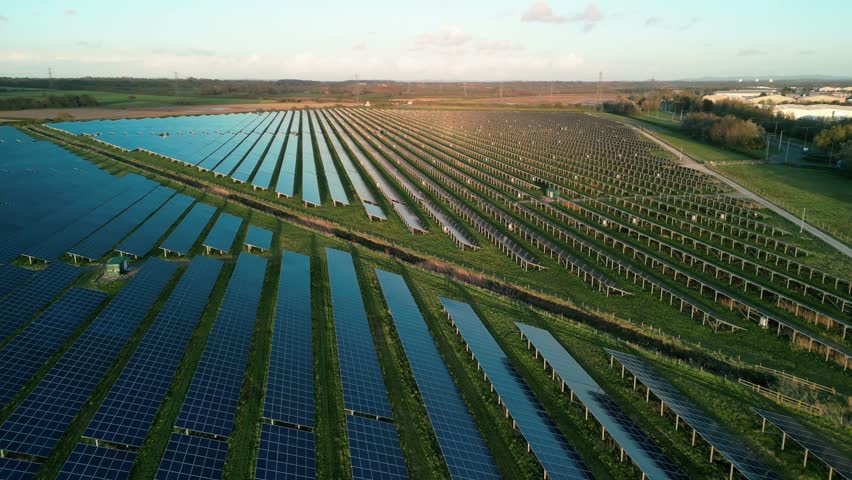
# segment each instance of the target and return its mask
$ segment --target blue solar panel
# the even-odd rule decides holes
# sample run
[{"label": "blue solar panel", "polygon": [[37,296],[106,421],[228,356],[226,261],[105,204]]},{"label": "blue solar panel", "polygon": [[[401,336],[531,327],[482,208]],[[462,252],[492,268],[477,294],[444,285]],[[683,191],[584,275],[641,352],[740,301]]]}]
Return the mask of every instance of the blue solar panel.
[{"label": "blue solar panel", "polygon": [[60,480],[124,480],[128,478],[134,464],[137,454],[134,452],[79,443],[75,447],[56,478]]},{"label": "blue solar panel", "polygon": [[311,302],[310,258],[293,252],[285,252],[282,259],[273,329],[271,358],[269,364],[264,410],[264,417],[294,425],[309,427],[314,427],[313,364]]},{"label": "blue solar panel", "polygon": [[266,259],[242,253],[239,257],[199,364],[196,370],[186,398],[176,423],[176,427],[225,437],[229,436],[232,429],[255,322],[267,263]]},{"label": "blue solar panel", "polygon": [[259,480],[287,480],[312,479],[316,478],[315,444],[314,433],[290,428],[267,424],[261,424],[261,436],[255,472],[255,478]]},{"label": "blue solar panel", "polygon": [[141,447],[181,360],[198,321],[206,305],[223,265],[221,261],[201,256],[195,256],[182,276],[147,332],[144,338],[89,424],[83,436],[129,446]]},{"label": "blue solar panel", "polygon": [[381,207],[373,204],[367,203],[363,203],[368,216],[376,218],[380,220],[387,220],[386,214],[384,212]]},{"label": "blue solar panel", "polygon": [[553,368],[558,378],[588,410],[646,476],[652,479],[687,479],[686,475],[669,458],[612,400],[595,381],[558,342],[548,331],[515,322],[516,325],[548,364]]},{"label": "blue solar panel", "polygon": [[336,204],[349,205],[349,200],[335,165],[327,143],[326,134],[322,131],[315,111],[311,111],[310,114],[319,149],[317,153],[323,166],[324,173],[332,201]]},{"label": "blue solar panel", "polygon": [[742,473],[744,477],[754,480],[766,480],[779,478],[776,474],[752,454],[744,444],[725,430],[715,421],[698,408],[676,388],[659,374],[654,368],[639,357],[615,350],[605,349],[626,368],[643,384],[659,398],[698,434],[703,438]]},{"label": "blue solar panel", "polygon": [[388,480],[408,478],[406,467],[397,432],[393,424],[352,415],[346,415],[347,429],[352,469],[353,480],[366,480],[381,479]]},{"label": "blue solar panel", "polygon": [[13,290],[28,280],[32,276],[34,272],[17,266],[9,265],[2,265],[0,268],[0,300]]},{"label": "blue solar panel", "polygon": [[77,219],[70,225],[41,242],[24,250],[21,254],[47,261],[53,261],[122,212],[156,187],[156,183],[141,177],[124,177],[119,184],[123,189],[120,194],[84,216]]},{"label": "blue solar panel", "polygon": [[51,369],[24,401],[0,427],[0,449],[44,458],[50,453],[68,425],[80,411],[105,373],[110,367],[121,349],[143,319],[177,269],[176,264],[157,259],[150,259],[140,269],[130,283],[122,289]]},{"label": "blue solar panel", "polygon": [[302,147],[302,196],[304,203],[316,206],[321,206],[321,201],[318,180],[316,162],[315,163],[313,144],[314,135],[306,120],[301,127],[300,138],[303,138]]},{"label": "blue solar panel", "polygon": [[213,480],[222,478],[225,460],[227,453],[228,444],[222,441],[190,435],[172,433],[168,446],[160,465],[157,474],[157,480]]},{"label": "blue solar panel", "polygon": [[164,204],[175,192],[170,188],[161,186],[156,189],[138,201],[80,243],[69,249],[70,254],[94,260],[102,257],[150,215]]},{"label": "blue solar panel", "polygon": [[197,203],[184,218],[168,237],[159,247],[166,252],[172,252],[182,255],[187,255],[194,244],[216,211],[216,207],[201,203]]},{"label": "blue solar panel", "polygon": [[146,256],[153,248],[156,243],[165,233],[186,211],[195,200],[183,194],[178,194],[173,197],[116,248],[117,251],[138,257]]},{"label": "blue solar panel", "polygon": [[248,131],[244,140],[213,170],[216,175],[229,176],[243,159],[249,154],[256,144],[262,143],[261,152],[267,140],[261,135],[273,117],[274,116],[267,113],[261,116],[261,120],[252,131]]},{"label": "blue solar panel", "polygon": [[28,480],[34,478],[36,473],[38,472],[42,465],[39,463],[28,461],[9,458],[0,457],[0,478],[7,480]]},{"label": "blue solar panel", "polygon": [[467,304],[447,299],[441,298],[442,305],[482,369],[534,454],[543,467],[548,478],[559,479],[586,479],[591,478],[588,470],[529,389],[511,365],[509,359],[471,307]]},{"label": "blue solar panel", "polygon": [[[0,353],[0,372],[2,372],[2,406],[7,405],[14,396],[33,376],[38,370],[62,345],[71,333],[90,316],[106,297],[105,293],[75,287],[70,290],[40,315],[38,319],[11,342]],[[45,456],[50,452],[50,448],[45,449],[39,444],[34,444],[28,423],[31,420],[40,421],[39,417],[27,418],[24,414],[30,414],[26,403],[14,411],[0,427],[0,450]],[[59,402],[64,399],[52,399]]]},{"label": "blue solar panel", "polygon": [[224,253],[229,252],[232,246],[237,233],[242,223],[242,219],[238,217],[222,212],[217,221],[207,236],[202,244],[209,250],[212,249]]},{"label": "blue solar panel", "polygon": [[[297,148],[298,142],[297,142],[285,149],[282,165],[280,169],[275,190],[276,194],[280,196],[293,197],[295,186],[295,179],[297,168]],[[291,128],[299,132],[301,131],[301,111],[294,111],[293,123]]]},{"label": "blue solar panel", "polygon": [[[256,115],[247,126],[235,134],[225,143],[197,165],[200,170],[214,170],[221,164],[229,160],[229,156],[238,149],[241,145],[247,141],[253,142],[256,138],[249,135],[265,117],[262,115]],[[242,155],[232,162],[236,163]],[[242,154],[246,153],[243,150]]]},{"label": "blue solar panel", "polygon": [[452,478],[460,479],[489,478],[500,478],[495,463],[482,438],[477,427],[460,394],[433,340],[417,305],[401,275],[376,270],[383,294],[400,338],[404,350]]},{"label": "blue solar panel", "polygon": [[255,144],[243,160],[232,174],[232,178],[236,181],[244,183],[248,180],[260,161],[263,154],[267,147],[271,145],[274,140],[274,133],[277,129],[281,119],[281,112],[277,112],[270,118],[270,122],[266,131]]},{"label": "blue solar panel", "polygon": [[[331,141],[333,149],[337,155],[351,183],[362,203],[375,205],[377,203],[376,199],[366,184],[362,176],[347,152],[344,148],[335,132],[331,129],[325,116],[325,112],[319,112],[317,115],[323,128]],[[347,137],[342,137],[348,143]]]},{"label": "blue solar panel", "polygon": [[251,248],[257,248],[263,250],[269,250],[271,247],[273,234],[269,231],[252,225],[250,225],[243,243]]},{"label": "blue solar panel", "polygon": [[288,110],[285,114],[278,132],[275,136],[265,156],[252,181],[253,187],[267,190],[270,186],[276,169],[279,163],[279,158],[285,148],[287,141],[290,137],[289,132],[289,128],[292,112]]},{"label": "blue solar panel", "polygon": [[35,313],[43,309],[55,297],[75,280],[81,273],[81,269],[62,263],[54,263],[32,276],[30,280],[19,287],[0,302],[0,343],[15,331],[31,319]]},{"label": "blue solar panel", "polygon": [[387,418],[393,418],[378,359],[366,314],[360,288],[351,255],[328,247],[326,251],[330,283],[340,372],[343,389],[344,405],[347,410]]}]

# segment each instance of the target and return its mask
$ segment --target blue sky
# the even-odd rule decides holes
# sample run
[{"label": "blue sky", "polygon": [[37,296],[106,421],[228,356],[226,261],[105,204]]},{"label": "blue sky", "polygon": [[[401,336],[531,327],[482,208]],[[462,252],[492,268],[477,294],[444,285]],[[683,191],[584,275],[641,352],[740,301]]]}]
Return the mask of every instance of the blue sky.
[{"label": "blue sky", "polygon": [[852,76],[852,27],[852,3],[848,0],[823,0],[815,2],[749,0],[704,2],[680,1],[544,1],[466,0],[421,2],[401,1],[270,1],[262,0],[216,1],[147,0],[143,1],[0,1],[0,76],[46,76],[49,66],[60,77],[95,76],[180,77],[341,80],[355,78],[407,80],[596,80],[600,70],[608,80],[674,79],[708,76],[759,76],[815,74]]}]

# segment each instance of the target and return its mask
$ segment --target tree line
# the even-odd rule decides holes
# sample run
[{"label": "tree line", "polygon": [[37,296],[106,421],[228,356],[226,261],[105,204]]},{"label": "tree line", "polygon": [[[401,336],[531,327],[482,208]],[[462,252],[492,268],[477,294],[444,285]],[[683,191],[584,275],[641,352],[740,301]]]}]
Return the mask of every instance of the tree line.
[{"label": "tree line", "polygon": [[18,97],[0,97],[0,110],[20,110],[29,109],[54,108],[90,107],[99,105],[96,98],[88,94],[80,95],[50,95],[42,97],[28,97],[24,96]]}]

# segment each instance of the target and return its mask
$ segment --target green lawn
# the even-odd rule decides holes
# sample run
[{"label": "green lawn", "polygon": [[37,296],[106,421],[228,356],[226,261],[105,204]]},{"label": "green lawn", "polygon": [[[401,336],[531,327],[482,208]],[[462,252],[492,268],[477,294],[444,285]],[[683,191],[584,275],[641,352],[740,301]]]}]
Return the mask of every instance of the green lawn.
[{"label": "green lawn", "polygon": [[215,96],[204,97],[186,96],[177,97],[170,95],[150,95],[78,90],[21,89],[15,89],[0,87],[0,99],[14,97],[20,97],[39,98],[50,95],[79,95],[88,94],[94,96],[101,107],[149,107],[183,105],[234,104],[239,103],[262,103],[260,99],[219,97]]},{"label": "green lawn", "polygon": [[714,169],[794,214],[801,215],[804,207],[806,221],[829,233],[848,244],[852,238],[852,179],[843,176],[832,170],[801,168],[784,165],[750,164],[738,164],[734,165],[718,165]]}]

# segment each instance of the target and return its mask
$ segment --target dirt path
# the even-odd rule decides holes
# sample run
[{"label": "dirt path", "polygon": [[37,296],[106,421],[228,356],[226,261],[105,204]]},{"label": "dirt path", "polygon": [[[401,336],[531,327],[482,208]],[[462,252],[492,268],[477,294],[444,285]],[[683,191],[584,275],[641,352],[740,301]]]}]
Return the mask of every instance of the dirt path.
[{"label": "dirt path", "polygon": [[[802,225],[801,219],[766,199],[752,192],[738,183],[698,162],[685,154],[681,154],[679,150],[656,137],[644,129],[639,129],[627,123],[620,122],[640,132],[666,150],[674,154],[683,166],[697,170],[717,178],[733,188],[737,196],[755,201],[796,225]],[[808,223],[804,222],[804,229],[848,257],[852,258],[852,249],[846,245]]]}]

